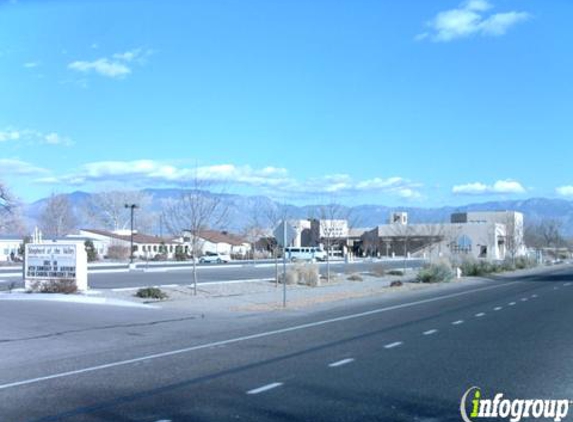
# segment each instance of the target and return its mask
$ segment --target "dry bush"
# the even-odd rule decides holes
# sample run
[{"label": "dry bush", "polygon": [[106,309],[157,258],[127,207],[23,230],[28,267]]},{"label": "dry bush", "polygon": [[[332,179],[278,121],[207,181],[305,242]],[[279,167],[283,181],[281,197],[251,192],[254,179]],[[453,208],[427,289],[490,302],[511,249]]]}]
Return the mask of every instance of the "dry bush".
[{"label": "dry bush", "polygon": [[369,271],[373,276],[378,277],[383,277],[386,275],[387,269],[385,265],[383,264],[374,264],[370,266]]},{"label": "dry bush", "polygon": [[120,260],[126,260],[130,255],[130,248],[125,246],[113,245],[108,248],[107,258],[111,259]]},{"label": "dry bush", "polygon": [[347,279],[347,280],[352,281],[361,282],[363,281],[363,277],[359,274],[351,274]]},{"label": "dry bush", "polygon": [[318,266],[311,264],[297,264],[288,269],[286,275],[286,281],[287,285],[292,285],[297,284],[304,285],[312,287],[316,287],[320,285],[320,276]]},{"label": "dry bush", "polygon": [[59,279],[55,280],[43,280],[33,283],[31,287],[32,291],[42,293],[53,293],[72,294],[77,292],[77,286],[75,280],[71,279]]}]

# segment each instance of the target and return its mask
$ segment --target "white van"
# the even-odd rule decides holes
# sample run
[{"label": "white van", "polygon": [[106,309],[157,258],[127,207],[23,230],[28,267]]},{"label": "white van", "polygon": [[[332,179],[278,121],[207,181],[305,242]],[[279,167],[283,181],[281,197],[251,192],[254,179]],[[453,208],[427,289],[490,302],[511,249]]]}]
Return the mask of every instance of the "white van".
[{"label": "white van", "polygon": [[325,261],[327,258],[326,252],[322,249],[317,247],[287,247],[285,251],[286,253],[286,258],[291,261]]}]

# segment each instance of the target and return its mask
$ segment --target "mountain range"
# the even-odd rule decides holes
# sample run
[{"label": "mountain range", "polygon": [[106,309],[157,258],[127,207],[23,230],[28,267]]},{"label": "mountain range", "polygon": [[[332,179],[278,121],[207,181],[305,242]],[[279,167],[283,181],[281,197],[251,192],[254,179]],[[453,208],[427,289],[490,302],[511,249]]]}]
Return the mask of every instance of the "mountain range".
[{"label": "mountain range", "polygon": [[[563,234],[569,237],[573,235],[573,201],[545,198],[533,198],[524,200],[513,200],[473,203],[462,206],[446,206],[435,208],[411,207],[390,207],[382,205],[358,205],[350,207],[343,207],[342,214],[349,215],[354,227],[370,228],[387,223],[391,212],[398,211],[408,212],[410,223],[428,223],[447,222],[453,212],[478,211],[513,210],[524,213],[526,224],[535,224],[545,220],[554,219],[562,223]],[[216,194],[204,191],[204,195],[217,196],[228,211],[227,230],[241,232],[251,225],[257,215],[264,221],[261,210],[277,210],[281,208],[280,204],[265,196],[249,196],[234,194]],[[181,189],[146,189],[141,191],[151,199],[146,211],[158,221],[162,206],[167,200],[176,200],[185,191]],[[82,228],[86,226],[79,216],[85,215],[85,211],[94,195],[90,193],[78,191],[66,194],[75,214],[80,218]],[[283,207],[291,219],[302,219],[320,215],[320,205],[307,205],[303,206],[287,205]],[[23,211],[26,222],[29,227],[36,225],[40,215],[48,200],[45,198],[23,206]],[[157,233],[161,230],[158,222],[157,227],[151,230]]]}]

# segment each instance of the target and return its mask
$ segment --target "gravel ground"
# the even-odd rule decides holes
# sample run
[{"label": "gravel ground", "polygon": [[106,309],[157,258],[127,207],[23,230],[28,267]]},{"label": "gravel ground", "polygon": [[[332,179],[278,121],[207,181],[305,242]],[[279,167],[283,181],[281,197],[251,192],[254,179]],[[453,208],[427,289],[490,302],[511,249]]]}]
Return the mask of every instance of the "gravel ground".
[{"label": "gravel ground", "polygon": [[[106,297],[143,303],[152,303],[163,308],[184,309],[191,307],[195,309],[210,309],[217,308],[222,310],[244,312],[256,312],[283,309],[283,285],[264,281],[258,282],[212,284],[204,286],[199,284],[196,297],[193,293],[192,285],[184,285],[176,287],[162,287],[161,290],[168,295],[167,299],[160,301],[156,300],[142,299],[135,297],[136,290],[122,291],[101,290],[97,293]],[[421,284],[413,282],[414,275],[410,273],[405,276],[379,277],[361,274],[362,281],[349,281],[350,274],[335,274],[332,281],[328,284],[323,279],[320,286],[312,287],[301,285],[287,285],[287,300],[289,309],[298,309],[324,303],[403,291],[430,288],[434,285]],[[402,281],[403,285],[399,287],[389,287],[393,281]]]}]

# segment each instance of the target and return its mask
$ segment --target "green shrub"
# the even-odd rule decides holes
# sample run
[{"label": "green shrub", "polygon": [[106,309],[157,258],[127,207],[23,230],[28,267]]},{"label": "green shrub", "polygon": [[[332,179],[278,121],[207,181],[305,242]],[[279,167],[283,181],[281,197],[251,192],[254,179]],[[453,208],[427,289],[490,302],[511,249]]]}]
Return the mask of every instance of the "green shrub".
[{"label": "green shrub", "polygon": [[440,264],[434,264],[419,271],[417,277],[417,281],[423,283],[434,283],[449,282],[454,278],[454,274],[452,270],[448,265],[442,263]]},{"label": "green shrub", "polygon": [[538,265],[535,259],[532,259],[528,257],[517,257],[515,261],[515,265],[517,269],[523,269],[532,268]]},{"label": "green shrub", "polygon": [[99,259],[97,251],[95,248],[93,241],[89,240],[84,241],[84,245],[87,255],[87,261],[89,262],[93,262],[98,260]]},{"label": "green shrub", "polygon": [[157,299],[162,300],[168,298],[168,295],[160,289],[155,287],[145,287],[147,288],[142,288],[137,291],[135,295],[136,297],[148,299]]}]

